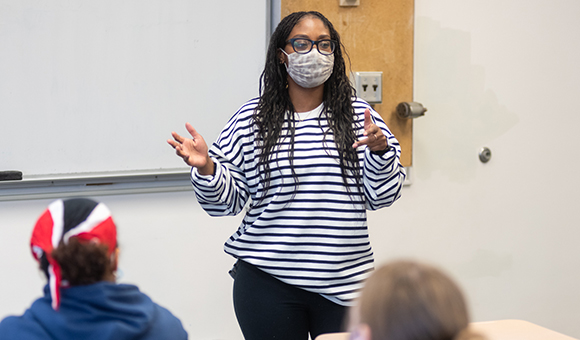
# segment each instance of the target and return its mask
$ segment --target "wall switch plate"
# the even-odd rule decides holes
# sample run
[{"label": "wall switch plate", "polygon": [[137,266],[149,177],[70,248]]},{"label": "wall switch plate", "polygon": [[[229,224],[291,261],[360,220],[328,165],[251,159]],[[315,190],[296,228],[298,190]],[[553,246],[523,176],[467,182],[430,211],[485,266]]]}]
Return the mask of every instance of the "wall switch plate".
[{"label": "wall switch plate", "polygon": [[354,87],[355,87],[357,96],[365,100],[369,103],[382,103],[382,72],[354,72]]},{"label": "wall switch plate", "polygon": [[339,5],[342,6],[359,6],[360,4],[360,0],[340,0]]}]

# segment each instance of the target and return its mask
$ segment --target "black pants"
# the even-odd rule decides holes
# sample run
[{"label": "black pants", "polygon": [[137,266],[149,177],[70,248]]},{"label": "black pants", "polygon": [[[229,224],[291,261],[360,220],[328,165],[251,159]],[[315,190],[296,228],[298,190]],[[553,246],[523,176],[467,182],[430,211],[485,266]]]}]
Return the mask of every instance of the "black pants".
[{"label": "black pants", "polygon": [[343,331],[342,323],[347,308],[332,302],[316,293],[309,292],[282,282],[245,261],[239,261],[236,265],[234,286],[233,291],[234,307],[237,319],[246,340],[265,340],[270,339],[307,340],[310,332],[311,339],[315,339],[319,334]]}]

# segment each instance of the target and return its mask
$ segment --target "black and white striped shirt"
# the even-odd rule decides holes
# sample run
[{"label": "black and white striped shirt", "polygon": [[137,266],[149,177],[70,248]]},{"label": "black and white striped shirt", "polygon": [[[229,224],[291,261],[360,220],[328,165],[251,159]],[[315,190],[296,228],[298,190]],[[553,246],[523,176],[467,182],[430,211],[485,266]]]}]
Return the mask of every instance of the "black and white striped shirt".
[{"label": "black and white striped shirt", "polygon": [[255,144],[256,133],[252,115],[259,99],[248,101],[235,113],[210,149],[210,156],[215,163],[215,175],[202,176],[193,168],[191,177],[197,198],[203,208],[213,217],[239,214],[249,201],[246,214],[239,228],[225,243],[225,252],[254,265],[284,282],[324,296],[342,305],[347,305],[354,299],[373,268],[373,254],[368,235],[366,209],[374,210],[391,205],[398,198],[405,178],[405,172],[400,163],[400,145],[381,118],[365,101],[353,97],[353,106],[357,115],[355,127],[358,139],[364,138],[364,110],[369,107],[374,121],[382,130],[391,149],[382,155],[370,152],[365,145],[358,148],[364,193],[357,191],[355,179],[351,175],[347,180],[349,190],[343,181],[336,148],[324,117],[323,103],[313,111],[295,114],[294,167],[297,182],[293,177],[288,158],[289,138],[282,137],[270,163],[270,185],[266,197],[261,201],[263,187],[258,170],[259,151]]}]

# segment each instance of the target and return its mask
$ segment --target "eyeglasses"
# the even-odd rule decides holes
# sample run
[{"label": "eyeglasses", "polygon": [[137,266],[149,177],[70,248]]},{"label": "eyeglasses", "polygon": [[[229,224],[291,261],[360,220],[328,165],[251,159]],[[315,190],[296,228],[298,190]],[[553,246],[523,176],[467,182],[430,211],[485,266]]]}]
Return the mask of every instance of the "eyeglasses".
[{"label": "eyeglasses", "polygon": [[309,53],[312,49],[314,45],[316,45],[318,52],[324,55],[331,55],[335,51],[336,45],[336,41],[328,39],[324,39],[316,41],[311,40],[303,38],[294,38],[287,41],[286,44],[291,44],[295,52],[300,54],[304,54]]}]

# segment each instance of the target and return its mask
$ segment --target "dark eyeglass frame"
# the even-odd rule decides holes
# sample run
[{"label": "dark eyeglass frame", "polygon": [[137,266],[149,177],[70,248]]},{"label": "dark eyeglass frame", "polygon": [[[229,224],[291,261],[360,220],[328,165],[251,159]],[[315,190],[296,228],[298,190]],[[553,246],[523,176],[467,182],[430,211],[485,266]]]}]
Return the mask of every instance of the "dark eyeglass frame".
[{"label": "dark eyeglass frame", "polygon": [[[315,41],[306,38],[302,38],[298,37],[297,38],[293,38],[286,41],[286,44],[291,44],[292,47],[295,52],[299,54],[306,54],[310,52],[314,46],[315,44],[317,49],[317,50],[320,54],[325,55],[332,55],[336,49],[337,42],[335,40],[329,39],[323,39]],[[308,41],[311,43],[310,48],[308,51],[298,51],[294,45],[297,40],[301,40]],[[329,53],[324,52],[320,50],[319,45],[322,42],[330,42],[331,44],[331,52]]]}]

